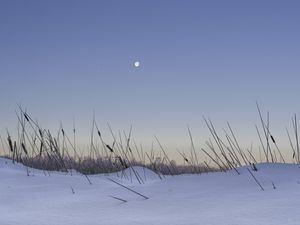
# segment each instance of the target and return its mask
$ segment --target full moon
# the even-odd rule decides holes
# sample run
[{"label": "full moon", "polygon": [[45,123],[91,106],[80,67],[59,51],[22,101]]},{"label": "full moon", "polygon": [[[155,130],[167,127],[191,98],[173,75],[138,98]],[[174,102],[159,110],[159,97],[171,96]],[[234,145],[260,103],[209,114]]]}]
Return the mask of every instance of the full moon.
[{"label": "full moon", "polygon": [[136,68],[140,66],[140,62],[139,61],[135,61],[134,64],[134,65]]}]

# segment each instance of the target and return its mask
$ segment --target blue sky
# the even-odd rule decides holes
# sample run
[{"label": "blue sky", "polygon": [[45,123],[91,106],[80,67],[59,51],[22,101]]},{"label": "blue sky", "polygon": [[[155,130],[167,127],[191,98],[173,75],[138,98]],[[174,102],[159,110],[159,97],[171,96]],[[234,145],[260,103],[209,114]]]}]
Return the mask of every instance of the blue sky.
[{"label": "blue sky", "polygon": [[[226,127],[226,120],[231,122],[243,144],[258,143],[254,125],[259,122],[255,102],[258,101],[264,111],[271,110],[271,128],[282,143],[287,141],[285,135],[285,126],[290,126],[290,117],[295,113],[299,113],[300,57],[300,5],[299,1],[135,1],[128,0],[123,1],[31,1],[0,0],[0,93],[1,111],[0,122],[2,130],[15,128],[16,120],[14,112],[20,102],[45,127],[57,129],[61,121],[70,129],[75,118],[77,128],[82,131],[82,142],[88,134],[94,110],[100,127],[105,128],[108,121],[115,129],[127,129],[133,124],[135,138],[142,142],[148,143],[152,141],[155,133],[167,146],[182,146],[189,141],[185,124],[189,124],[199,143],[209,137],[202,116],[210,117],[218,128]],[[135,59],[142,63],[138,69],[133,66]]]}]

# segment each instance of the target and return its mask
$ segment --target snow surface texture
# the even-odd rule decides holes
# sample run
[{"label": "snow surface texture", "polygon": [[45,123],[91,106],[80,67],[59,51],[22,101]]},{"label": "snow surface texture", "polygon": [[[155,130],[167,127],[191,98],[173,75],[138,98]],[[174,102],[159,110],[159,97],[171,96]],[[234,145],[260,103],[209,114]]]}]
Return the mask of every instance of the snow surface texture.
[{"label": "snow surface texture", "polygon": [[[9,160],[0,158],[0,225],[94,225],[98,224],[109,225],[136,225],[159,225],[164,224],[169,225],[182,224],[191,225],[195,224],[212,225],[284,225],[300,224],[300,169],[298,165],[282,164],[257,164],[258,172],[251,171],[266,191],[262,191],[248,171],[247,167],[239,168],[240,176],[234,171],[229,171],[225,173],[213,173],[197,175],[166,176],[161,180],[156,173],[140,167],[130,168],[122,172],[106,175],[98,175],[88,176],[93,185],[90,185],[86,177],[78,173],[67,174],[56,172],[47,172],[29,169],[31,175],[27,177],[27,169],[22,165],[13,163]],[[111,181],[107,177],[150,198],[146,200],[142,197]],[[128,202],[123,202],[109,196],[118,197]],[[139,179],[135,178],[135,173],[140,175]],[[144,183],[138,182],[141,177]]]}]

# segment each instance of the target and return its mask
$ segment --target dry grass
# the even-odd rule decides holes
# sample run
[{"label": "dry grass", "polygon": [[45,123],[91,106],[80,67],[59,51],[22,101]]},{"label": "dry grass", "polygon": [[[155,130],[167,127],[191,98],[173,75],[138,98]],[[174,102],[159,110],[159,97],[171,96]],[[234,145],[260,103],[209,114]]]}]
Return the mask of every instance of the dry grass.
[{"label": "dry grass", "polygon": [[[18,120],[17,135],[16,140],[13,140],[8,130],[6,140],[0,136],[1,144],[3,150],[2,155],[11,159],[15,162],[21,162],[26,166],[49,171],[53,170],[60,171],[68,171],[73,169],[85,174],[112,173],[133,166],[142,166],[150,169],[161,175],[174,175],[188,173],[201,173],[215,171],[220,171],[235,170],[239,175],[238,167],[244,165],[250,165],[254,168],[257,161],[251,151],[242,149],[239,144],[232,128],[228,122],[228,131],[224,130],[225,139],[220,137],[211,121],[204,118],[205,123],[212,136],[206,143],[206,147],[196,149],[190,129],[188,126],[188,133],[191,145],[190,153],[181,152],[177,151],[182,158],[182,163],[178,164],[169,157],[163,146],[157,137],[155,138],[159,148],[154,152],[153,147],[150,151],[146,152],[133,141],[132,136],[132,128],[126,133],[116,135],[108,125],[113,142],[108,144],[104,139],[93,116],[90,147],[85,150],[85,155],[79,154],[76,144],[76,131],[74,126],[72,138],[66,133],[62,126],[55,136],[48,130],[43,128],[35,121],[30,116],[30,115],[20,107],[16,114]],[[256,128],[260,143],[263,151],[264,161],[273,163],[278,162],[286,162],[270,130],[269,113],[267,113],[267,118],[264,120],[260,109],[257,103],[258,112],[261,125],[261,132],[257,125]],[[292,151],[292,161],[299,164],[300,158],[297,123],[297,119],[295,114],[292,121],[294,137],[293,139],[287,129],[287,132]],[[210,160],[200,162],[198,153],[202,152]]]}]

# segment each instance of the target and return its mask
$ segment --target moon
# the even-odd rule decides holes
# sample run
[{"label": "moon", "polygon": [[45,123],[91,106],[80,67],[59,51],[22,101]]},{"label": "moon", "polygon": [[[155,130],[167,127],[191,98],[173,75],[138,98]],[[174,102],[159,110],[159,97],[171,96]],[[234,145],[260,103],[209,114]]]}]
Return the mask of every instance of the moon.
[{"label": "moon", "polygon": [[140,66],[140,62],[139,61],[135,61],[134,63],[134,67],[136,67],[136,68]]}]

